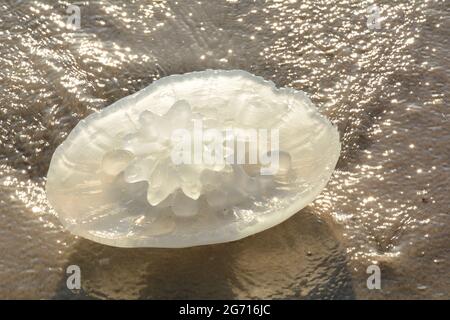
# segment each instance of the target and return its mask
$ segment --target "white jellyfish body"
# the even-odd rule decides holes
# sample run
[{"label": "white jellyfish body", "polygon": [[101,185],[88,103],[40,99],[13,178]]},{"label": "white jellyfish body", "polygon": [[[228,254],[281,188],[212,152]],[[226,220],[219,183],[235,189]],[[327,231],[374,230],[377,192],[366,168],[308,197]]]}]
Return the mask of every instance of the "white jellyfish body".
[{"label": "white jellyfish body", "polygon": [[257,233],[280,223],[310,203],[323,189],[331,176],[340,153],[339,134],[329,121],[321,115],[303,92],[287,88],[276,88],[273,83],[243,71],[209,70],[162,78],[144,89],[113,104],[81,121],[56,150],[52,158],[47,178],[47,196],[63,225],[73,233],[100,243],[122,247],[184,247],[232,241]]}]

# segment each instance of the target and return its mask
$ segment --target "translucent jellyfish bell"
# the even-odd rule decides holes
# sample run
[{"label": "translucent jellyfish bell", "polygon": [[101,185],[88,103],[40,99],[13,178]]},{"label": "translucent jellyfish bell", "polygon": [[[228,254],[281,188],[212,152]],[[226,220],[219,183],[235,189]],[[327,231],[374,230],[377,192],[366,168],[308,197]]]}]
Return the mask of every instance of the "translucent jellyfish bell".
[{"label": "translucent jellyfish bell", "polygon": [[[52,158],[47,178],[47,196],[63,225],[73,233],[100,243],[122,247],[183,247],[233,241],[257,233],[282,222],[310,203],[323,189],[331,176],[340,153],[339,134],[329,121],[319,113],[304,93],[287,88],[276,88],[273,83],[243,71],[208,70],[180,75],[174,75],[156,81],[146,88],[113,104],[81,121],[57,149]],[[243,138],[241,132],[252,133]],[[188,157],[186,151],[193,151]]]}]

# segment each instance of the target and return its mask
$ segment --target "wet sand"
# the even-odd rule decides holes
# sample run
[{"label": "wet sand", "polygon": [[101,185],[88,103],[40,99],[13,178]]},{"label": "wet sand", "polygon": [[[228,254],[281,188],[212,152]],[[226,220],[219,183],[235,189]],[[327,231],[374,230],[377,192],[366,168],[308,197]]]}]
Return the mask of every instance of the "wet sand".
[{"label": "wet sand", "polygon": [[[378,1],[380,29],[367,27],[369,1],[180,1],[128,2],[88,1],[80,7],[80,30],[67,29],[68,12],[64,1],[32,1],[5,1],[0,7],[0,298],[90,299],[105,298],[231,298],[346,299],[450,299],[450,198],[450,176],[449,41],[450,13],[444,1]],[[184,249],[122,249],[105,246],[75,237],[64,230],[47,202],[44,190],[46,173],[53,152],[79,120],[121,98],[143,88],[159,77],[206,69],[242,69],[272,80],[279,86],[288,86],[307,92],[320,110],[339,127],[343,149],[333,178],[315,202],[279,226],[237,242]],[[82,291],[74,293],[66,288],[66,266],[79,264],[82,274]],[[381,290],[369,290],[366,285],[368,265],[377,264],[381,271]]]}]

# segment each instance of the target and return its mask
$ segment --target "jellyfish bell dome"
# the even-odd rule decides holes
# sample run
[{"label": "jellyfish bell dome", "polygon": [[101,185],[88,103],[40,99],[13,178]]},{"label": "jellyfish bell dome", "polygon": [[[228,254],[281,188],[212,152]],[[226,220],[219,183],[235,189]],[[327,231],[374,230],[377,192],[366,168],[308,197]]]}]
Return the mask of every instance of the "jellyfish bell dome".
[{"label": "jellyfish bell dome", "polygon": [[136,93],[126,97],[80,121],[64,141],[55,151],[48,171],[46,189],[48,198],[62,224],[74,234],[104,244],[121,247],[185,247],[225,242],[237,240],[279,224],[312,202],[324,188],[330,178],[340,154],[339,132],[316,108],[304,93],[290,88],[276,88],[272,82],[240,70],[207,70],[162,78]]}]

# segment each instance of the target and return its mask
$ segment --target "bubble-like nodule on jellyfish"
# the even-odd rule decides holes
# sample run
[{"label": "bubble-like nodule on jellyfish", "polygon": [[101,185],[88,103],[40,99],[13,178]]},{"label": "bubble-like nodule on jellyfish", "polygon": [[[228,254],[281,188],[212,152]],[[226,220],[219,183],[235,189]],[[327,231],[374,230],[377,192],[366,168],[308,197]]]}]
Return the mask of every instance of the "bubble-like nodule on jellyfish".
[{"label": "bubble-like nodule on jellyfish", "polygon": [[47,178],[47,196],[63,225],[74,234],[104,244],[122,247],[184,247],[217,243],[237,240],[279,224],[313,201],[325,186],[330,178],[340,154],[339,134],[336,128],[322,116],[304,93],[288,88],[276,88],[273,83],[244,71],[207,70],[162,78],[143,89],[82,120],[56,150],[52,158]]}]

